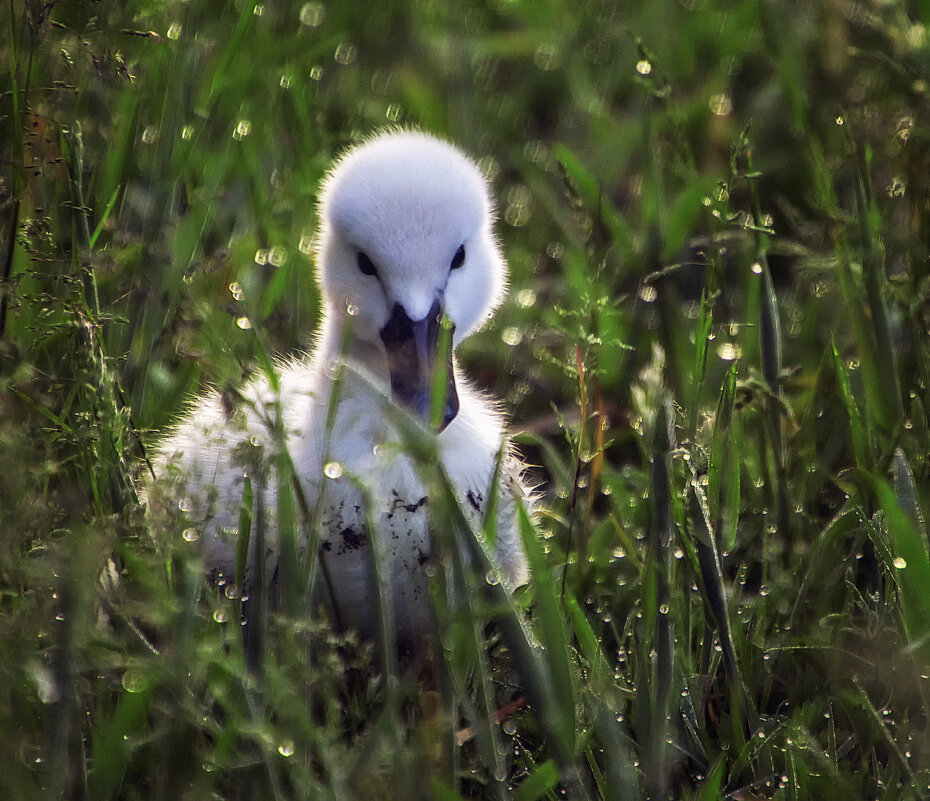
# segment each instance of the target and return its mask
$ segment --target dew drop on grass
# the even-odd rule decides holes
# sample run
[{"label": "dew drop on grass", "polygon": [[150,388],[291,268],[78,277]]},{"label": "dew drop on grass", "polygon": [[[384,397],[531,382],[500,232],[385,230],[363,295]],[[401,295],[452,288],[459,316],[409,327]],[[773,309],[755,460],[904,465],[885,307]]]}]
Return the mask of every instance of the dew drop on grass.
[{"label": "dew drop on grass", "polygon": [[214,621],[221,624],[227,622],[228,618],[228,613],[222,609],[218,609],[214,611],[212,616]]},{"label": "dew drop on grass", "polygon": [[648,76],[652,71],[652,66],[650,62],[644,59],[637,62],[636,66],[636,70],[638,74],[644,76]]},{"label": "dew drop on grass", "polygon": [[287,261],[287,249],[281,246],[277,245],[269,249],[268,259],[268,263],[275,267],[280,267]]},{"label": "dew drop on grass", "polygon": [[718,349],[718,356],[721,360],[728,361],[733,361],[737,359],[741,356],[741,349],[736,343],[722,343]]},{"label": "dew drop on grass", "polygon": [[188,528],[183,531],[182,537],[185,541],[193,543],[198,541],[200,537],[199,533],[196,529],[192,528]]},{"label": "dew drop on grass", "polygon": [[349,42],[345,41],[339,44],[334,54],[334,60],[339,64],[343,66],[349,65],[355,62],[357,58],[357,49],[355,45]]},{"label": "dew drop on grass", "polygon": [[712,96],[709,101],[709,108],[714,115],[720,117],[726,117],[732,112],[732,101],[728,95],[724,93],[720,93]]},{"label": "dew drop on grass", "polygon": [[303,5],[299,14],[299,20],[301,24],[310,27],[319,27],[322,23],[325,17],[325,8],[322,2],[308,2]]},{"label": "dew drop on grass", "polygon": [[512,347],[517,345],[523,340],[523,333],[518,327],[506,327],[501,334],[501,338],[504,343]]},{"label": "dew drop on grass", "polygon": [[238,282],[231,282],[228,286],[228,288],[235,301],[242,301],[244,298],[244,292],[241,286]]},{"label": "dew drop on grass", "polygon": [[291,757],[294,753],[294,744],[292,740],[287,740],[280,743],[277,749],[279,754],[285,757]]},{"label": "dew drop on grass", "polygon": [[237,140],[242,140],[250,134],[251,128],[251,121],[247,119],[243,119],[238,122],[233,134],[233,138]]},{"label": "dew drop on grass", "polygon": [[178,503],[178,507],[181,512],[189,512],[192,510],[193,506],[191,499],[187,497],[181,498]]},{"label": "dew drop on grass", "polygon": [[907,567],[907,563],[905,559],[901,557],[894,558],[893,564],[896,569],[903,569]]},{"label": "dew drop on grass", "polygon": [[44,666],[34,668],[33,677],[36,683],[37,689],[37,693],[41,702],[45,704],[51,704],[57,702],[60,697],[60,693],[58,685],[51,670]]},{"label": "dew drop on grass", "polygon": [[639,297],[643,302],[650,303],[656,301],[658,297],[658,292],[656,287],[650,284],[643,284],[640,288],[638,293]]},{"label": "dew drop on grass", "polygon": [[324,475],[331,479],[339,479],[343,474],[343,469],[341,464],[337,462],[328,462],[324,467]]},{"label": "dew drop on grass", "polygon": [[243,330],[248,330],[252,328],[251,320],[246,316],[242,316],[237,319],[236,323],[239,328]]},{"label": "dew drop on grass", "polygon": [[136,693],[141,692],[146,688],[147,684],[146,679],[144,674],[136,670],[128,669],[123,674],[121,681],[123,688],[130,693]]},{"label": "dew drop on grass", "polygon": [[180,37],[182,29],[182,24],[175,22],[170,25],[166,33],[167,38],[172,40],[176,40]]}]

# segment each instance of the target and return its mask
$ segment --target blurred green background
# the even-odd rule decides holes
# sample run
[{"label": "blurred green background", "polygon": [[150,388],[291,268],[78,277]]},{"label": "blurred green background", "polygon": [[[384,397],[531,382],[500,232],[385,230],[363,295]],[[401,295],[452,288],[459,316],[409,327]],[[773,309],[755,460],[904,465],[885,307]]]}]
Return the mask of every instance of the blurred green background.
[{"label": "blurred green background", "polygon": [[[930,793],[927,705],[930,682],[930,563],[923,510],[930,501],[928,238],[930,234],[930,6],[926,2],[753,0],[357,2],[11,1],[0,28],[0,642],[0,798],[433,798],[918,799]],[[474,655],[448,643],[451,719],[417,715],[415,681],[401,695],[368,673],[366,656],[313,620],[273,620],[269,673],[260,683],[243,668],[235,594],[201,586],[194,550],[151,529],[133,489],[157,434],[208,384],[230,391],[253,373],[256,357],[310,349],[319,308],[311,258],[318,186],[331,160],[352,143],[388,126],[415,126],[452,140],[476,158],[492,182],[512,284],[506,305],[459,353],[474,381],[501,397],[541,492],[536,579],[517,601],[539,646],[522,662],[493,633]],[[551,690],[499,726],[471,700],[487,681],[499,707],[536,681]],[[461,747],[447,744],[467,725],[478,734]]]}]

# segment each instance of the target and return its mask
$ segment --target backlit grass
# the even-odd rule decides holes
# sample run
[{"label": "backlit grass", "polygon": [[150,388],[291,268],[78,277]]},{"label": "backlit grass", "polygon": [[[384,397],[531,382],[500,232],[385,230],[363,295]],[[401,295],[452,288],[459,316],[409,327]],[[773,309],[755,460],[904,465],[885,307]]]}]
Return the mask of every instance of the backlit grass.
[{"label": "backlit grass", "polygon": [[[677,2],[266,2],[9,2],[0,31],[0,643],[0,797],[20,799],[296,798],[915,799],[929,794],[930,559],[924,511],[930,502],[928,242],[930,238],[929,11],[920,3]],[[318,184],[333,156],[359,138],[388,125],[420,126],[472,152],[493,181],[512,284],[506,306],[459,354],[475,382],[503,398],[542,498],[536,519],[520,519],[534,579],[513,598],[484,573],[478,541],[466,559],[444,538],[449,568],[437,575],[438,614],[445,623],[436,693],[295,603],[267,607],[260,671],[243,641],[238,590],[204,582],[193,534],[152,524],[137,495],[148,449],[195,392],[211,384],[228,395],[280,355],[309,348],[319,309],[310,254]],[[466,525],[448,497],[438,526],[449,533]],[[280,523],[296,536],[303,518],[294,493]],[[462,588],[466,605],[444,607],[443,581]],[[445,497],[444,476],[430,473],[437,499]]]}]

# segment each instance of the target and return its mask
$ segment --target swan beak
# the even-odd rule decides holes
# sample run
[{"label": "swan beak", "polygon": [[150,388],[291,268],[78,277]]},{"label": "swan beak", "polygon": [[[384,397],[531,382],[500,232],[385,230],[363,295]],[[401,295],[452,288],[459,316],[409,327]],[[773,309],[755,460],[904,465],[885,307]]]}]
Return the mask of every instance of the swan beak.
[{"label": "swan beak", "polygon": [[444,395],[438,422],[438,433],[442,432],[458,414],[459,402],[454,379],[451,338],[455,326],[451,326],[447,336],[443,330],[443,309],[437,299],[424,319],[413,321],[401,304],[395,303],[390,317],[379,333],[386,351],[393,399],[409,409],[428,424],[432,423],[432,388],[436,387]]}]

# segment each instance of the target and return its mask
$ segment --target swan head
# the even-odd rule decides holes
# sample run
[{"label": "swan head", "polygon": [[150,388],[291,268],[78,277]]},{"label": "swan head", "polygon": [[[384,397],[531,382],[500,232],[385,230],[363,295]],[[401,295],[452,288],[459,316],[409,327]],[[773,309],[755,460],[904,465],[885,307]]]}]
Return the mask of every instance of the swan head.
[{"label": "swan head", "polygon": [[[444,400],[439,427],[441,432],[455,417],[459,408],[452,366],[452,349],[484,321],[503,296],[507,269],[493,234],[493,206],[487,182],[476,164],[452,145],[422,133],[397,131],[382,134],[352,149],[336,162],[324,182],[320,199],[317,259],[326,316],[345,315],[350,319],[349,336],[371,346],[368,351],[383,354],[394,400],[428,421],[437,372],[444,373]],[[451,345],[443,339],[445,331],[451,331]]]}]

